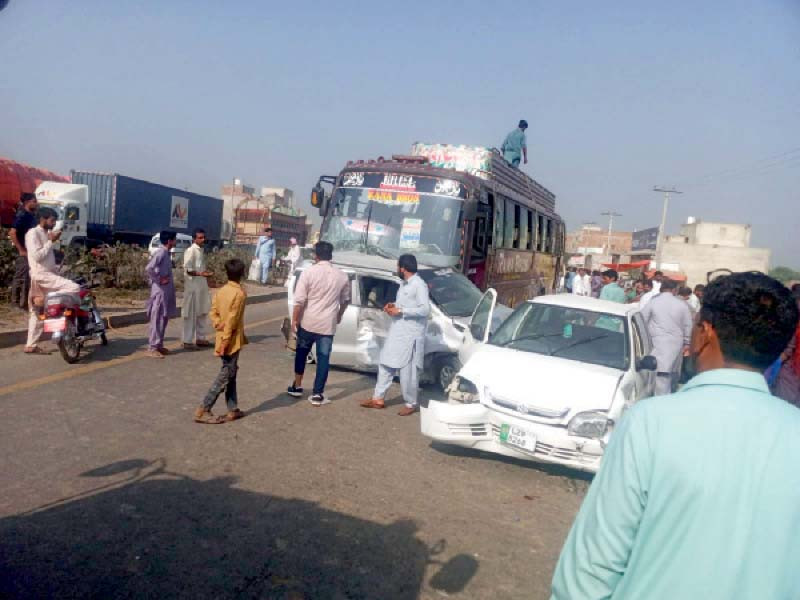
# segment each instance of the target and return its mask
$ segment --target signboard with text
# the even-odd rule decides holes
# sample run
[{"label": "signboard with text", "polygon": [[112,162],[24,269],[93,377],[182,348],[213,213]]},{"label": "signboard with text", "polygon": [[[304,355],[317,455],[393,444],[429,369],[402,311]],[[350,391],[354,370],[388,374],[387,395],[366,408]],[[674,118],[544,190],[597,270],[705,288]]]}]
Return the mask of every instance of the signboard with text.
[{"label": "signboard with text", "polygon": [[632,251],[645,251],[649,250],[656,251],[657,246],[659,227],[654,227],[633,232],[632,237]]}]

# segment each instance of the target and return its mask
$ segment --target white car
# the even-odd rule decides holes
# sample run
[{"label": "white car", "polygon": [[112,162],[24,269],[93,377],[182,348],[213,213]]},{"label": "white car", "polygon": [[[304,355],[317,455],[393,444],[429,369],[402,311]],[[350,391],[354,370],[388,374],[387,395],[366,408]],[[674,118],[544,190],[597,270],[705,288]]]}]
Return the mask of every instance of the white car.
[{"label": "white car", "polygon": [[[183,254],[192,244],[192,237],[186,234],[178,233],[176,235],[176,246],[170,250],[170,257],[173,265],[181,264],[183,259]],[[151,239],[148,251],[150,256],[152,257],[156,250],[161,247],[160,234],[156,234]]]},{"label": "white car", "polygon": [[485,326],[491,319],[496,297],[494,290],[489,290],[476,308],[461,353],[463,366],[449,388],[447,401],[431,401],[421,414],[421,429],[423,434],[439,442],[487,451],[521,459],[559,464],[585,471],[596,472],[615,425],[626,408],[654,392],[656,360],[651,354],[652,342],[637,306],[565,294],[539,297],[521,304],[490,338]]}]

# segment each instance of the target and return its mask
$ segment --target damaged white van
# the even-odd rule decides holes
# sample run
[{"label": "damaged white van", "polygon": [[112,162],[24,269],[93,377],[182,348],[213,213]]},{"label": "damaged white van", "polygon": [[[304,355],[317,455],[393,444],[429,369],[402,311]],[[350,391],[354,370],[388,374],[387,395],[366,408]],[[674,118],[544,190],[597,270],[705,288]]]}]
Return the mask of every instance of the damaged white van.
[{"label": "damaged white van", "polygon": [[489,290],[475,309],[461,354],[464,365],[449,387],[447,401],[430,401],[421,413],[421,429],[423,434],[439,442],[483,450],[522,459],[560,464],[580,470],[596,472],[615,425],[625,409],[638,400],[652,395],[654,390],[656,361],[651,354],[652,344],[637,305],[628,305],[566,294],[542,296],[519,305],[492,335],[488,331],[496,301],[494,290]]}]

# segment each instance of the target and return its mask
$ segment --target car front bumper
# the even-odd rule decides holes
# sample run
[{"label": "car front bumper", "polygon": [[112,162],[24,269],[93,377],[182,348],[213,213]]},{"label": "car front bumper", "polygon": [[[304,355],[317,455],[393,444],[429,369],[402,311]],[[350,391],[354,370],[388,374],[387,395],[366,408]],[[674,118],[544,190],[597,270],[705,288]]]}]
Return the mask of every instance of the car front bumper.
[{"label": "car front bumper", "polygon": [[[427,408],[421,408],[421,430],[423,434],[439,442],[476,449],[525,460],[558,464],[588,472],[596,472],[599,467],[604,449],[602,441],[569,435],[565,427],[555,427],[523,419],[494,410],[482,404],[460,404],[430,400]],[[522,428],[537,437],[534,452],[519,450],[500,441],[500,430],[503,425]]]}]

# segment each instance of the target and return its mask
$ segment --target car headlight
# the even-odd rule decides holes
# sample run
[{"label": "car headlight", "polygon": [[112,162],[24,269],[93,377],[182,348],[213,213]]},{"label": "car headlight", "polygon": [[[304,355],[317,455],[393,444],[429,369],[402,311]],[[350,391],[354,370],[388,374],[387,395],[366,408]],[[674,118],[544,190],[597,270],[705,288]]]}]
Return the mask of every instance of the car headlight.
[{"label": "car headlight", "polygon": [[466,404],[469,403],[478,403],[480,400],[478,389],[471,381],[461,376],[455,376],[448,389],[448,398],[453,401]]},{"label": "car headlight", "polygon": [[608,417],[607,413],[596,411],[577,413],[570,421],[568,425],[568,431],[570,435],[596,439],[602,438],[606,434],[612,421]]}]

